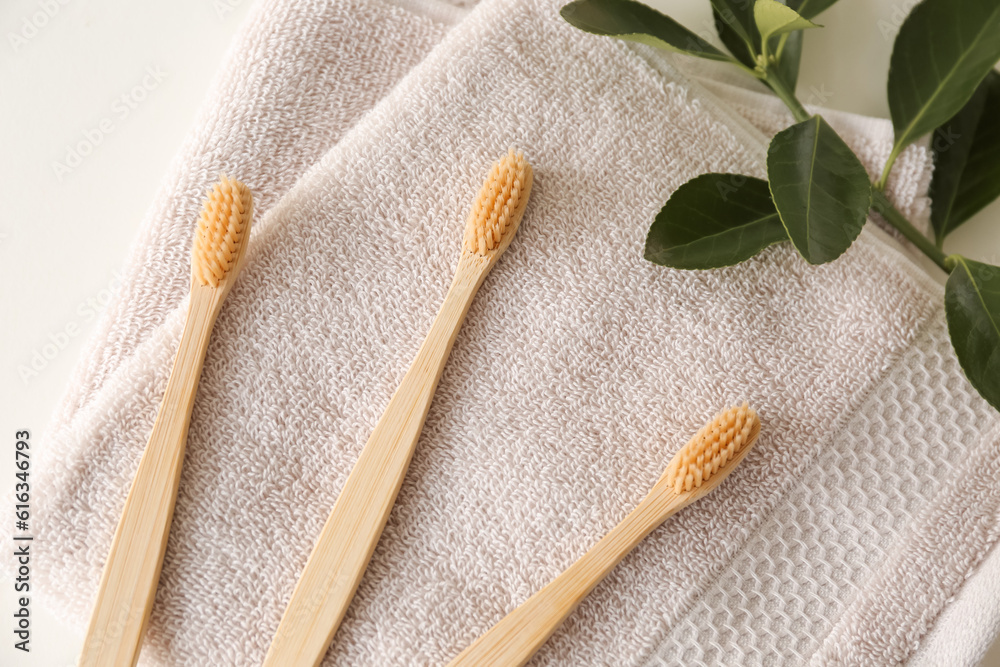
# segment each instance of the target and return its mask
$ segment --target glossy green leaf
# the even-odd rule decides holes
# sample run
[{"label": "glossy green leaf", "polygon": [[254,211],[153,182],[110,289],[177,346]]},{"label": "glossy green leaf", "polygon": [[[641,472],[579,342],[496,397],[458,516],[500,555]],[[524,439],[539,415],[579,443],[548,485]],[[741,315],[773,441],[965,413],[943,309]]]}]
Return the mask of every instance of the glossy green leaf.
[{"label": "glossy green leaf", "polygon": [[789,90],[795,90],[798,76],[801,57],[801,52],[804,35],[803,31],[797,31],[785,34],[782,38],[784,43],[780,42],[780,50],[775,53],[778,61],[775,67],[779,76]]},{"label": "glossy green leaf", "polygon": [[893,47],[888,78],[888,99],[895,135],[893,157],[908,144],[933,130],[957,113],[967,103],[979,84],[1000,58],[1000,0],[923,0],[911,12],[901,26]]},{"label": "glossy green leaf", "polygon": [[788,6],[795,10],[799,15],[807,19],[813,18],[834,4],[837,0],[789,0]]},{"label": "glossy green leaf", "polygon": [[935,164],[930,191],[932,202],[931,219],[939,245],[947,235],[1000,195],[1000,73],[993,70],[986,77],[965,106],[954,116],[935,130],[931,143]]},{"label": "glossy green leaf", "polygon": [[1000,409],[1000,268],[953,255],[950,259],[956,263],[946,284],[945,297],[946,315],[951,341],[961,366],[973,387],[995,408]]},{"label": "glossy green leaf", "polygon": [[756,0],[754,7],[754,16],[757,27],[760,34],[762,43],[772,37],[799,30],[819,27],[814,23],[802,17],[794,10],[776,0]]},{"label": "glossy green leaf", "polygon": [[768,179],[773,200],[788,235],[799,252],[809,263],[818,264],[828,262],[840,256],[858,236],[865,222],[871,199],[871,184],[864,168],[856,156],[830,126],[818,114],[780,132],[771,140],[767,155]]},{"label": "glossy green leaf", "polygon": [[[756,65],[755,57],[746,41],[741,37],[713,6],[713,17],[717,33],[724,45],[737,60],[752,70]],[[756,48],[759,52],[759,35],[756,35]]]},{"label": "glossy green leaf", "polygon": [[[761,51],[759,33],[754,25],[751,37],[753,41],[753,53],[747,44],[722,17],[714,7],[713,16],[716,30],[722,42],[734,57],[750,69],[756,68],[757,63],[754,54]],[[801,56],[802,35],[801,31],[787,33],[782,37],[783,43],[780,48],[780,57],[775,67],[780,77],[789,89],[794,89],[797,81]]]},{"label": "glossy green leaf", "polygon": [[[753,10],[753,0],[710,0],[717,23],[721,21],[745,46],[755,54],[759,52],[760,36],[756,26]],[[728,49],[732,47],[722,38]]]},{"label": "glossy green leaf", "polygon": [[760,179],[734,174],[709,173],[701,175],[679,187],[658,214],[648,233],[644,254],[645,258],[655,263],[681,269],[708,269],[737,264],[755,255],[768,246],[788,238],[772,202],[767,182]]},{"label": "glossy green leaf", "polygon": [[596,34],[609,36],[708,59],[729,62],[733,61],[728,55],[669,17],[642,3],[631,0],[575,0],[561,8],[560,14],[569,23],[582,30]]}]

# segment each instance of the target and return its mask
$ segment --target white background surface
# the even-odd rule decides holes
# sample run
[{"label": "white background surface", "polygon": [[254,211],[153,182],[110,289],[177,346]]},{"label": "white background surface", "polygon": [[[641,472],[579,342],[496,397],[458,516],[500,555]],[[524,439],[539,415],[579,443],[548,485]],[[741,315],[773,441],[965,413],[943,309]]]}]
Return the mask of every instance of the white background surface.
[{"label": "white background surface", "polygon": [[[12,494],[14,431],[29,428],[36,444],[102,305],[116,285],[115,274],[173,154],[187,132],[221,58],[252,0],[174,0],[168,3],[138,3],[121,0],[5,0],[0,6],[0,145],[0,270],[2,327],[0,337],[0,494]],[[893,34],[912,3],[906,0],[843,0],[816,19],[827,27],[807,34],[799,86],[799,97],[822,96],[824,106],[886,118],[885,82]],[[11,581],[0,582],[0,665],[56,667],[73,664],[82,637],[43,612],[44,600],[32,597],[32,651],[28,656],[12,649],[11,616],[15,605]],[[1000,204],[994,203],[952,236],[945,249],[1000,265]],[[707,0],[657,0],[654,4],[703,35],[714,35]],[[92,150],[66,173],[67,151],[81,141],[93,144]],[[0,544],[1,571],[11,569],[10,548]],[[995,648],[985,664],[1000,666],[1000,652]],[[36,559],[45,558],[44,542],[32,545]]]}]

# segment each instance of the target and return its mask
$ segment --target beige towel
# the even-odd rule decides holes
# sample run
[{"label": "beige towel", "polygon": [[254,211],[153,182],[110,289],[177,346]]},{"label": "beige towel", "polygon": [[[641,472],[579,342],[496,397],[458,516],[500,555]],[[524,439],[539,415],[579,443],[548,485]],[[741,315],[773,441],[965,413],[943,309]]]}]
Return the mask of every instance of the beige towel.
[{"label": "beige towel", "polygon": [[[192,419],[181,491],[143,659],[150,664],[258,665],[316,536],[352,464],[421,341],[445,292],[457,257],[466,212],[488,165],[509,146],[521,147],[535,166],[536,186],[519,235],[477,296],[445,372],[408,476],[368,572],[328,655],[326,664],[441,664],[581,555],[645,495],[675,450],[720,406],[746,397],[760,410],[765,429],[756,450],[719,490],[657,530],[598,588],[536,657],[535,664],[800,664],[804,661],[880,664],[908,657],[962,580],[994,541],[998,501],[992,479],[1000,420],[964,381],[946,340],[939,289],[886,234],[870,224],[844,258],[823,267],[807,266],[786,243],[738,267],[710,272],[674,272],[641,260],[645,229],[668,193],[706,170],[763,175],[764,138],[757,129],[653,52],[581,33],[563,23],[549,0],[488,0],[465,18],[348,133],[344,130],[408,68],[384,54],[423,55],[400,46],[412,38],[427,48],[445,32],[446,13],[418,16],[372,1],[299,11],[275,0],[259,9],[241,39],[261,46],[259,58],[222,76],[218,89],[275,90],[240,112],[205,118],[212,147],[197,170],[179,162],[166,191],[191,209],[154,238],[178,245],[154,275],[134,269],[104,335],[81,366],[81,381],[45,438],[48,457],[39,464],[39,536],[52,550],[37,572],[48,599],[78,624],[85,621],[118,516],[165,383],[182,322],[186,256],[198,195],[220,163],[261,193],[263,205],[246,267],[216,325]],[[381,91],[330,74],[359,56],[334,20],[359,14],[389,25],[362,41]],[[926,206],[915,187],[894,192],[910,216]],[[293,91],[327,100],[299,118]],[[927,178],[926,154],[913,150],[913,178]],[[302,155],[298,181],[280,167]],[[288,151],[262,167],[272,153],[260,135]],[[317,136],[304,134],[339,113]],[[308,28],[329,32],[320,46]],[[848,138],[883,145],[885,136]],[[141,240],[135,257],[152,253]]]}]

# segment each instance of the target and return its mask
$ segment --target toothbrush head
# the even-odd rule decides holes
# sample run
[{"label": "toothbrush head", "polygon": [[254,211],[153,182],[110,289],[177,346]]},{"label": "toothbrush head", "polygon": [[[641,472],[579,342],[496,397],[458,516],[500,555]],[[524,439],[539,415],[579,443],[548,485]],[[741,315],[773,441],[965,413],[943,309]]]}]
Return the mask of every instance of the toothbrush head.
[{"label": "toothbrush head", "polygon": [[219,182],[209,191],[202,209],[192,248],[192,279],[197,284],[218,288],[220,283],[237,272],[249,234],[252,215],[252,196],[247,186],[240,182],[222,175]]},{"label": "toothbrush head", "polygon": [[701,429],[674,457],[667,469],[665,475],[667,484],[678,494],[697,490],[714,477],[725,477],[755,441],[760,431],[760,421],[755,411],[745,402],[740,406],[730,408],[721,412],[708,424]]},{"label": "toothbrush head", "polygon": [[507,248],[519,225],[525,209],[533,182],[533,170],[522,154],[511,149],[508,153],[495,163],[477,197],[468,218],[463,243],[463,252],[490,258],[498,257]]}]

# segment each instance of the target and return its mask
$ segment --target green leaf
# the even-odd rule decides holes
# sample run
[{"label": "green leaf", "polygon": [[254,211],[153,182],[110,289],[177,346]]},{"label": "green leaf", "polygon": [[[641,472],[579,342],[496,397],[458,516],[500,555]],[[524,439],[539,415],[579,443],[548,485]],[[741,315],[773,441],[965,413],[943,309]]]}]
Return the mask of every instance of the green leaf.
[{"label": "green leaf", "polygon": [[754,7],[754,16],[757,27],[760,34],[762,43],[774,36],[805,29],[819,27],[814,23],[804,18],[791,8],[775,0],[756,0]]},{"label": "green leaf", "polygon": [[780,53],[774,54],[779,58],[776,66],[777,74],[789,89],[794,92],[798,77],[803,37],[802,31],[796,31],[783,36],[784,42],[780,47]]},{"label": "green leaf", "polygon": [[[720,21],[727,26],[753,55],[759,53],[760,38],[754,18],[753,7],[753,0],[710,0],[717,23]],[[731,48],[723,36],[727,48]],[[755,59],[751,59],[755,63]]]},{"label": "green leaf", "polygon": [[935,130],[931,143],[935,164],[930,190],[932,201],[931,219],[939,246],[947,235],[1000,195],[1000,73],[994,70],[988,74],[965,106],[954,116]]},{"label": "green leaf", "polygon": [[[756,24],[752,25],[751,36],[753,43],[753,50],[735,30],[723,18],[713,6],[713,16],[716,30],[722,42],[734,57],[751,70],[755,68],[757,64],[755,54],[761,52],[760,35],[756,28]],[[794,89],[798,76],[801,53],[802,35],[800,31],[786,33],[783,38],[784,44],[781,48],[781,54],[775,67],[780,77],[790,89]]]},{"label": "green leaf", "polygon": [[[723,17],[715,7],[713,7],[713,17],[717,33],[725,46],[736,59],[747,67],[751,69],[755,68],[757,63],[755,57],[747,43],[731,26]],[[756,50],[759,51],[759,34],[756,37]]]},{"label": "green leaf", "polygon": [[575,0],[561,8],[560,14],[569,23],[582,30],[600,35],[605,35],[669,50],[718,61],[732,62],[732,58],[669,17],[644,4],[631,0]]},{"label": "green leaf", "polygon": [[[763,51],[769,58],[769,65],[788,89],[794,91],[797,80],[801,54],[802,30],[818,26],[802,17],[789,7],[775,0],[757,0],[754,5],[754,14]],[[773,43],[776,37],[780,37],[775,47]]]},{"label": "green leaf", "polygon": [[663,207],[650,228],[645,245],[644,257],[655,263],[681,269],[707,269],[733,265],[748,259],[770,245],[788,239],[771,199],[767,182],[760,179],[734,174],[709,173],[697,177],[679,187]]},{"label": "green leaf", "polygon": [[871,199],[871,184],[864,168],[856,156],[830,126],[817,114],[780,132],[771,140],[767,155],[767,167],[771,194],[783,224],[797,250],[809,263],[818,264],[828,262],[840,256],[858,236],[865,222]]},{"label": "green leaf", "polygon": [[1000,410],[1000,268],[954,255],[948,259],[956,263],[946,284],[945,297],[946,315],[951,341],[961,366],[973,387],[995,408]]},{"label": "green leaf", "polygon": [[958,112],[973,94],[979,84],[1000,58],[1000,0],[924,0],[916,6],[903,23],[896,38],[891,56],[888,80],[888,100],[895,133],[895,142],[892,159],[908,144],[933,130]]},{"label": "green leaf", "polygon": [[811,19],[827,9],[837,0],[789,0],[788,6],[797,12],[801,16],[807,19]]}]

